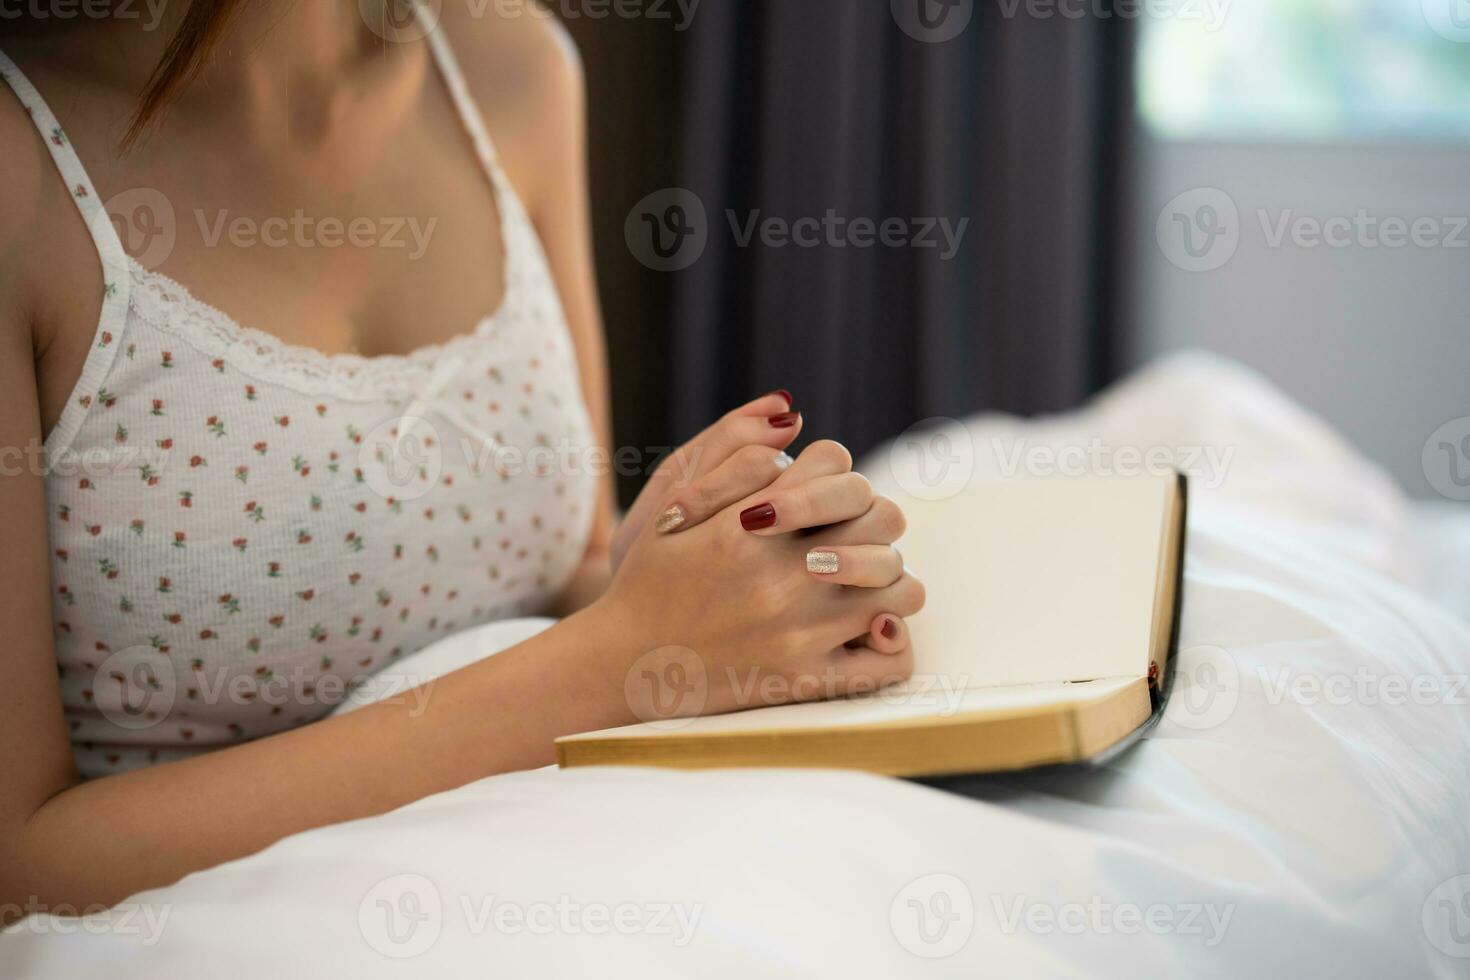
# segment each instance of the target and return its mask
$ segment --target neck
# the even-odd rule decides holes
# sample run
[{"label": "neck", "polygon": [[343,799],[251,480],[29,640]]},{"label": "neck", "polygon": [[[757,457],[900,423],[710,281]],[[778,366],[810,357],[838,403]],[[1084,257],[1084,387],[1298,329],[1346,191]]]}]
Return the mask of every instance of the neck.
[{"label": "neck", "polygon": [[[399,63],[419,46],[384,40],[404,35],[389,14],[409,11],[407,0],[381,0],[385,13],[379,14],[376,0],[243,0],[220,33],[210,58],[169,109],[187,115],[229,116],[245,120],[316,107],[310,111],[331,113],[331,105],[357,99],[354,82],[379,77],[385,64]],[[78,76],[134,97],[143,90],[187,12],[190,4],[164,0],[112,0],[114,16],[90,19],[24,18],[0,23],[5,35],[31,36],[47,44]]]},{"label": "neck", "polygon": [[258,112],[289,104],[330,102],[360,70],[389,54],[384,40],[364,18],[358,0],[245,0],[226,28],[193,88],[198,96],[207,92],[208,103],[217,108],[223,99],[245,112]]},{"label": "neck", "polygon": [[[306,149],[330,139],[344,119],[370,95],[382,118],[390,118],[412,97],[414,75],[392,70],[411,61],[419,46],[392,42],[392,22],[370,22],[363,11],[373,12],[375,5],[361,0],[245,0],[228,25],[198,77],[181,92],[167,112],[202,123],[212,119],[227,119],[245,135],[289,142]],[[397,95],[385,91],[384,83],[408,80],[407,86],[389,86]],[[163,56],[161,43],[155,58]]]}]

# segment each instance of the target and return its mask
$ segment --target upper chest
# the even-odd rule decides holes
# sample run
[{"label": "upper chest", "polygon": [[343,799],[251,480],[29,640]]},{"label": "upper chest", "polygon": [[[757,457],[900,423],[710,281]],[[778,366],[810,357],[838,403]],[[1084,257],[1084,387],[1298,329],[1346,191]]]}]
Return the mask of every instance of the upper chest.
[{"label": "upper chest", "polygon": [[[460,336],[502,305],[507,294],[507,223],[526,220],[510,178],[492,181],[438,75],[429,68],[416,83],[394,91],[398,106],[347,105],[325,120],[307,114],[281,122],[290,132],[235,130],[227,118],[203,125],[167,124],[133,152],[119,155],[114,144],[129,106],[102,93],[69,91],[66,76],[49,77],[43,66],[32,80],[59,95],[51,104],[104,206],[124,248],[137,264],[168,276],[235,321],[296,346],[332,354],[399,355]],[[46,305],[41,381],[44,414],[53,420],[85,361],[97,318],[95,254],[85,228],[72,215],[62,215],[36,249],[54,303]]]},{"label": "upper chest", "polygon": [[504,291],[504,202],[499,199],[453,107],[430,73],[403,95],[393,123],[384,123],[371,105],[347,105],[329,121],[275,120],[262,132],[221,119],[202,125],[192,120],[170,120],[139,149],[121,157],[109,143],[115,127],[103,101],[67,133],[89,173],[126,251],[146,267],[167,275],[237,320],[294,344],[333,353],[400,354],[463,332],[498,305]]}]

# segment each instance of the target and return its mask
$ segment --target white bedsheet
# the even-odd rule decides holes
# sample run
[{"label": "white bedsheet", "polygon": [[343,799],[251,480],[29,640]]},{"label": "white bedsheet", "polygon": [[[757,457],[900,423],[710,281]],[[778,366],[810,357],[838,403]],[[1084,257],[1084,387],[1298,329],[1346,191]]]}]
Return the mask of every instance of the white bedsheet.
[{"label": "white bedsheet", "polygon": [[[995,439],[1085,445],[1094,434],[1114,446],[1213,446],[1233,454],[1221,473],[1198,472],[1192,493],[1179,683],[1163,722],[1136,748],[1098,772],[1065,771],[970,781],[967,795],[838,771],[551,770],[481,780],[387,815],[292,837],[257,855],[133,898],[109,921],[82,929],[42,915],[0,936],[0,976],[75,977],[1470,976],[1470,624],[1435,588],[1445,556],[1427,546],[1413,512],[1382,475],[1260,380],[1221,361],[1188,356],[1158,366],[1102,398],[1085,413],[1025,424],[999,417],[972,419],[945,451],[972,450],[977,478],[996,473]],[[867,471],[890,492],[929,491],[904,467],[905,452],[876,454]],[[1429,544],[1450,533],[1466,538],[1465,514],[1437,514]],[[905,499],[915,520],[933,520],[944,504]],[[493,644],[495,631],[459,640],[461,657]]]}]

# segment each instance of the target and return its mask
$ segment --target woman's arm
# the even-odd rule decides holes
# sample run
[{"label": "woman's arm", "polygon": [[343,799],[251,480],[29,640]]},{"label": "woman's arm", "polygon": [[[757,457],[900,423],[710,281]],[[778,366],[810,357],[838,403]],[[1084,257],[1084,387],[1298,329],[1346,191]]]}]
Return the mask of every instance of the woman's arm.
[{"label": "woman's arm", "polygon": [[[0,614],[9,627],[0,654],[0,892],[0,908],[103,905],[254,851],[296,832],[380,813],[481,777],[550,763],[556,736],[639,721],[625,694],[627,677],[640,658],[672,645],[696,651],[707,665],[708,711],[748,707],[728,679],[823,677],[866,690],[907,676],[913,664],[903,644],[845,651],[841,644],[868,631],[882,614],[913,615],[923,604],[923,589],[907,574],[886,588],[846,589],[819,582],[805,571],[804,552],[822,539],[760,538],[743,530],[737,515],[756,498],[747,494],[690,531],[662,536],[649,527],[632,548],[609,595],[536,637],[385,703],[191,759],[78,784],[63,719],[51,640],[42,475],[36,470],[0,476],[0,550],[9,558],[0,569]],[[890,501],[875,501],[864,481],[821,479],[846,467],[845,455],[820,442],[813,447],[813,489],[777,490],[783,475],[773,449],[760,472],[741,464],[730,499],[745,491],[771,495],[792,519],[809,510],[810,526],[850,525],[866,540],[889,543],[902,531]],[[40,430],[27,344],[13,324],[5,328],[0,360],[0,445],[36,444]],[[731,478],[716,471],[709,485],[731,488]]]},{"label": "woman's arm", "polygon": [[622,696],[625,669],[636,657],[630,637],[607,622],[604,607],[594,606],[518,646],[446,676],[406,696],[277,735],[186,760],[76,785],[52,670],[37,649],[8,651],[3,668],[22,682],[5,685],[8,694],[0,735],[8,749],[0,766],[0,907],[111,904],[131,894],[256,851],[292,833],[380,813],[491,774],[536,767],[553,761],[552,743],[559,735],[636,722]]},{"label": "woman's arm", "polygon": [[42,432],[35,377],[36,341],[15,298],[23,293],[14,271],[20,267],[0,232],[0,488],[0,622],[6,625],[0,652],[0,907],[105,903],[256,850],[294,832],[382,812],[486,775],[552,762],[552,741],[559,735],[635,721],[623,697],[623,670],[637,655],[635,634],[609,623],[606,606],[591,608],[516,647],[447,676],[397,703],[383,703],[275,736],[184,761],[78,784],[63,716],[52,641],[46,510],[39,454]]}]

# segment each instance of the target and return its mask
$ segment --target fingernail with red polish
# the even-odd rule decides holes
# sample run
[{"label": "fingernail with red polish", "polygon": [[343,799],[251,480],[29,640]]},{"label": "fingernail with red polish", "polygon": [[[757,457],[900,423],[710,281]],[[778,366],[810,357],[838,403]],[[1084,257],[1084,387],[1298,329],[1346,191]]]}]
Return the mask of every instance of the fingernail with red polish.
[{"label": "fingernail with red polish", "polygon": [[751,507],[741,512],[740,519],[743,528],[748,531],[754,531],[772,527],[776,522],[776,512],[772,504],[763,503]]},{"label": "fingernail with red polish", "polygon": [[781,429],[792,427],[796,425],[800,417],[800,413],[796,412],[787,412],[769,416],[768,421],[771,427]]},{"label": "fingernail with red polish", "polygon": [[896,621],[891,618],[885,618],[880,631],[885,638],[892,640],[897,638],[898,634],[898,627]]},{"label": "fingernail with red polish", "polygon": [[794,406],[794,399],[791,393],[785,389],[777,389],[777,390],[770,392],[767,397],[770,395],[778,395],[786,400],[788,407]]}]

